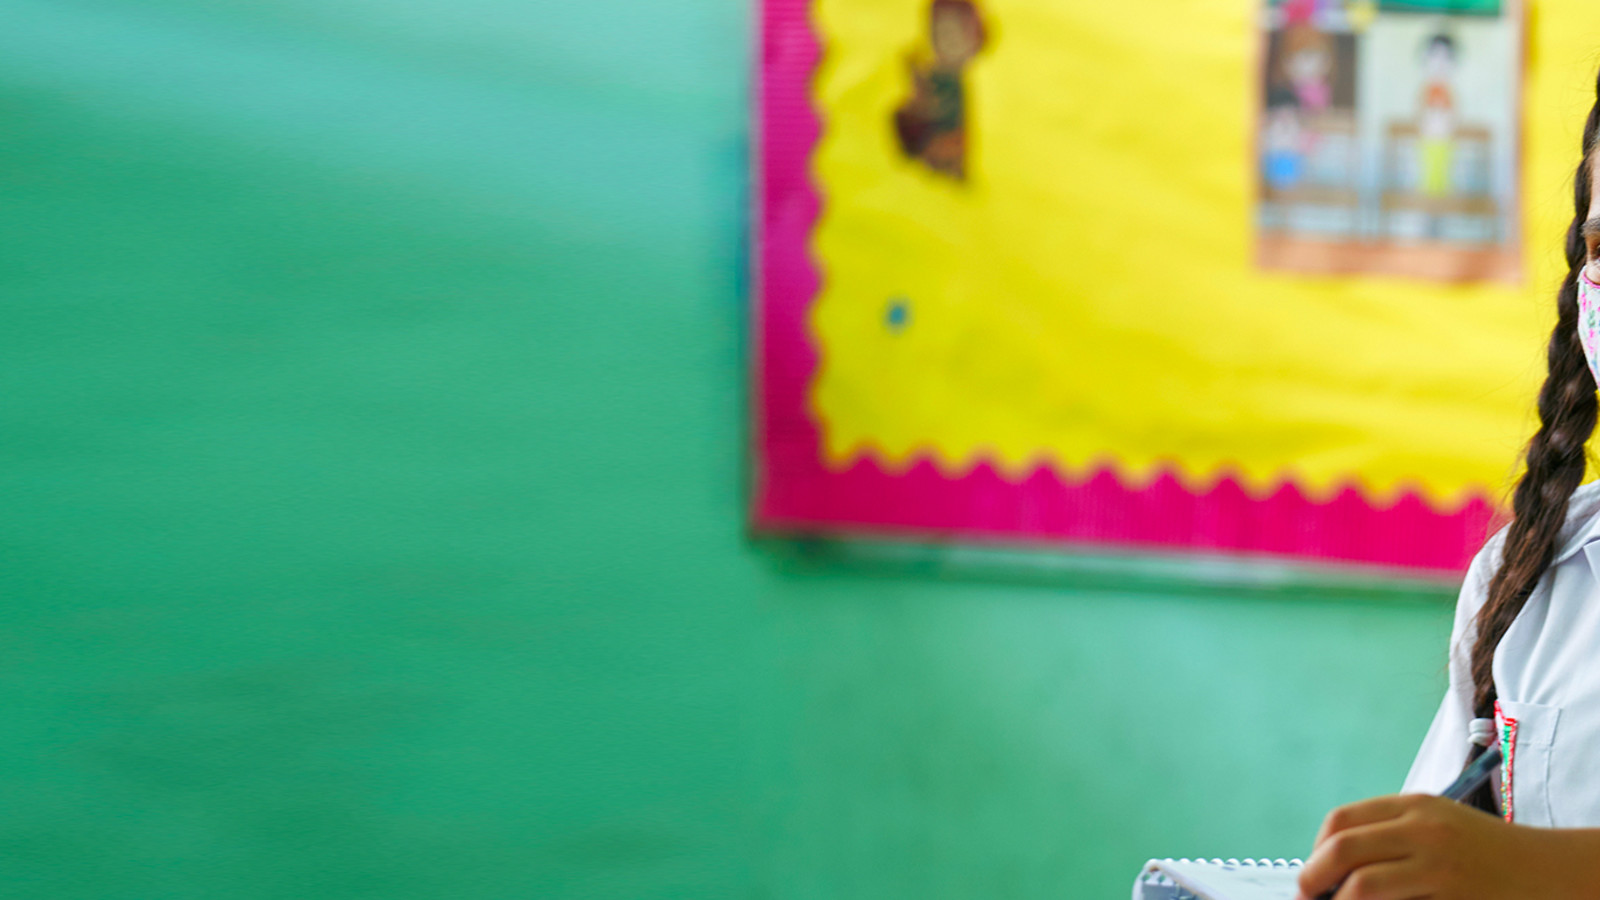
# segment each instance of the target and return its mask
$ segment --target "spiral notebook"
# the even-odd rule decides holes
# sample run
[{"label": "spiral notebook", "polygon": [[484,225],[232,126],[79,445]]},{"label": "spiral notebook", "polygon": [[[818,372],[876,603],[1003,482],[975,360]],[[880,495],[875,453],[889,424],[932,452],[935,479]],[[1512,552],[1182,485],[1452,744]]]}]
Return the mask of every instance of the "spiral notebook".
[{"label": "spiral notebook", "polygon": [[1147,862],[1133,886],[1132,900],[1293,900],[1297,895],[1297,880],[1302,864],[1302,860],[1220,860],[1160,859]]}]

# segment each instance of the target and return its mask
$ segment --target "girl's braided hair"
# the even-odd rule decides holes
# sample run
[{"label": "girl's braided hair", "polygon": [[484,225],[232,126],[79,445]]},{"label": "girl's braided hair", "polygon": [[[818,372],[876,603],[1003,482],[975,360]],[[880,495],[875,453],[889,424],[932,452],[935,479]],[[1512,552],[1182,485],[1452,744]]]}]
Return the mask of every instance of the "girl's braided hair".
[{"label": "girl's braided hair", "polygon": [[[1578,278],[1587,258],[1587,243],[1583,228],[1591,203],[1591,164],[1600,127],[1600,81],[1597,77],[1596,102],[1587,119],[1582,138],[1582,157],[1576,172],[1574,188],[1575,216],[1566,235],[1565,249],[1569,270],[1557,294],[1557,321],[1548,342],[1547,377],[1537,397],[1540,426],[1526,449],[1526,471],[1514,490],[1511,520],[1503,546],[1502,562],[1490,580],[1487,599],[1476,617],[1476,637],[1470,656],[1475,716],[1492,718],[1497,697],[1493,676],[1493,659],[1497,647],[1553,559],[1571,494],[1580,485],[1586,470],[1586,444],[1594,430],[1600,404],[1579,336]],[[1474,805],[1492,813],[1498,808],[1491,790],[1485,787],[1472,798]],[[1484,750],[1474,746],[1468,763]]]}]

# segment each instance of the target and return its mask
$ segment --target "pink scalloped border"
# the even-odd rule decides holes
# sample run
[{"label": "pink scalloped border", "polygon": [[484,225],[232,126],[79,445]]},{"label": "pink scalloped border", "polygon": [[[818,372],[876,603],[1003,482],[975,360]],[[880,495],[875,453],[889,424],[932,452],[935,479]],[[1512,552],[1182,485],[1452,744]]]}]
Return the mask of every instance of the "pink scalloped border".
[{"label": "pink scalloped border", "polygon": [[1008,480],[984,462],[957,478],[943,475],[925,458],[902,473],[888,473],[869,457],[837,472],[822,465],[818,428],[808,409],[807,391],[818,360],[807,330],[806,313],[819,287],[819,274],[809,255],[809,239],[821,202],[810,177],[809,162],[822,128],[807,91],[822,52],[808,17],[808,0],[762,0],[758,65],[756,207],[758,263],[753,366],[756,471],[751,524],[759,531],[868,533],[1015,542],[1053,541],[1114,546],[1256,553],[1447,571],[1462,571],[1482,542],[1495,511],[1485,496],[1473,496],[1451,513],[1436,511],[1413,491],[1380,509],[1349,486],[1324,503],[1310,500],[1291,482],[1261,500],[1248,495],[1235,478],[1223,477],[1209,491],[1191,492],[1167,471],[1139,490],[1127,487],[1107,465],[1080,479],[1064,478],[1049,466],[1040,466],[1020,482]]}]

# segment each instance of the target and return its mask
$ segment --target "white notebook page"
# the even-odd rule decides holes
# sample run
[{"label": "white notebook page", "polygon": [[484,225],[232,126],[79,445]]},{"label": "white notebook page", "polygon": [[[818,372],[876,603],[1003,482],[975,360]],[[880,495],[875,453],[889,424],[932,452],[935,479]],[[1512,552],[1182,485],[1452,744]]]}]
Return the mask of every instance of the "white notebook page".
[{"label": "white notebook page", "polygon": [[1231,861],[1151,860],[1145,872],[1158,871],[1205,900],[1294,900],[1297,894],[1297,879],[1301,867],[1298,863],[1274,866]]}]

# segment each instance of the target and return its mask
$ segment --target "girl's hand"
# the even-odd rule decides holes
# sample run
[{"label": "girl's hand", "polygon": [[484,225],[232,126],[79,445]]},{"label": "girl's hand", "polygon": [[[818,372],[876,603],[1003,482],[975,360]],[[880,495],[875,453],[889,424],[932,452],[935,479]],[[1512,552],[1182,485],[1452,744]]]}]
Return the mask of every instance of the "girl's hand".
[{"label": "girl's hand", "polygon": [[1512,900],[1519,897],[1555,900],[1581,892],[1593,853],[1600,849],[1600,832],[1542,829],[1515,825],[1471,807],[1428,794],[1379,797],[1338,808],[1328,815],[1317,837],[1312,854],[1299,877],[1300,899],[1311,900],[1339,885],[1335,900]]}]

